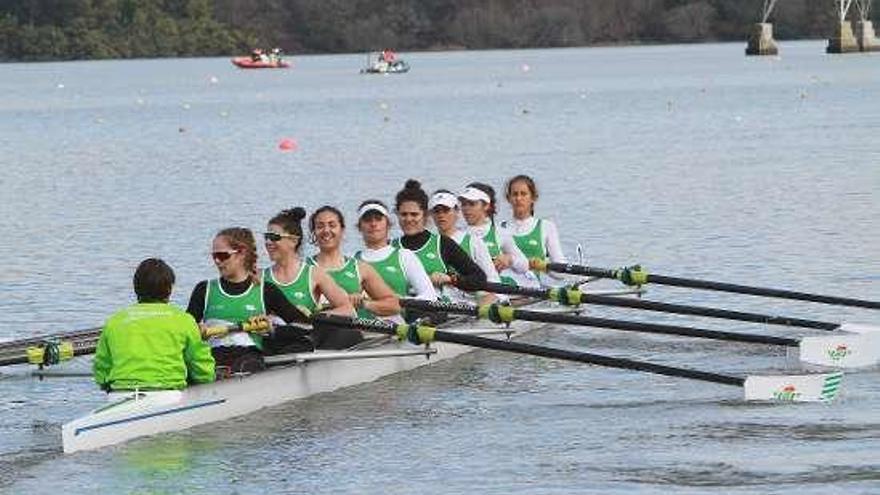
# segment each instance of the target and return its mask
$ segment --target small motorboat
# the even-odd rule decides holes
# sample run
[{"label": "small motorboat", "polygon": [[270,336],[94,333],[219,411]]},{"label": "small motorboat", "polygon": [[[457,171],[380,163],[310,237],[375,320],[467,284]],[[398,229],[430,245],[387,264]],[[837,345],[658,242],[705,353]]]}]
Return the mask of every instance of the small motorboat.
[{"label": "small motorboat", "polygon": [[[375,74],[381,74],[404,73],[408,72],[410,68],[409,64],[405,61],[397,58],[393,55],[389,57],[383,53],[369,53],[367,57],[367,66],[361,69],[360,73]],[[387,59],[391,59],[390,63]]]},{"label": "small motorboat", "polygon": [[247,69],[265,69],[284,68],[288,68],[292,65],[286,61],[281,59],[271,60],[255,60],[251,57],[245,57],[237,57],[232,59],[232,63],[240,68]]}]

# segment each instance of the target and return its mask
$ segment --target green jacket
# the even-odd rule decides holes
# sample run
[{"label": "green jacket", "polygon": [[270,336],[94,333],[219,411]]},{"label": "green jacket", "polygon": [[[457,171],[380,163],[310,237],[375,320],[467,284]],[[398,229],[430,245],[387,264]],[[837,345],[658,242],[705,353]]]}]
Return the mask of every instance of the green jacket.
[{"label": "green jacket", "polygon": [[93,370],[96,383],[105,389],[122,390],[142,389],[148,390],[184,389],[188,383],[201,383],[212,382],[215,377],[215,364],[210,347],[201,340],[199,328],[192,316],[175,306],[164,303],[136,303],[118,312],[108,319],[101,333],[94,359]]}]

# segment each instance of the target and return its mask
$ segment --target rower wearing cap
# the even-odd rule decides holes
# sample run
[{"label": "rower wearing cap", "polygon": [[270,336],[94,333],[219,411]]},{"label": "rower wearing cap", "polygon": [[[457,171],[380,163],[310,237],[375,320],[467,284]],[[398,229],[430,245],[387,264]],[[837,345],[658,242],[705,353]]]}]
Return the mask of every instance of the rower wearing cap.
[{"label": "rower wearing cap", "polygon": [[508,230],[496,224],[494,218],[496,211],[495,191],[491,186],[478,182],[469,183],[458,195],[462,214],[468,224],[468,230],[476,236],[481,238],[487,247],[503,283],[519,286],[537,286],[537,281],[529,271],[529,264],[528,260],[517,246]]},{"label": "rower wearing cap", "polygon": [[[506,187],[506,198],[511,206],[513,214],[513,220],[502,224],[510,229],[516,244],[529,260],[530,266],[533,270],[539,265],[547,261],[558,263],[568,263],[562,251],[557,228],[553,222],[545,218],[536,219],[534,215],[534,206],[539,196],[535,181],[528,175],[518,175],[508,180]],[[543,285],[558,285],[565,280],[565,276],[536,272]]]},{"label": "rower wearing cap", "polygon": [[396,295],[371,265],[352,257],[347,257],[342,254],[341,248],[345,226],[344,218],[341,212],[333,206],[325,205],[313,212],[309,218],[309,223],[313,243],[319,247],[319,253],[306,259],[310,263],[323,268],[336,284],[346,292],[352,304],[358,311],[359,316],[367,318],[375,316],[384,317],[395,315],[400,312],[400,306]]},{"label": "rower wearing cap", "polygon": [[[495,267],[487,247],[480,238],[465,230],[457,228],[457,224],[459,217],[459,206],[457,197],[450,191],[445,189],[441,189],[434,192],[429,202],[429,206],[434,224],[438,228],[438,233],[446,236],[457,242],[485,273],[488,282],[501,283],[500,277]],[[478,292],[478,300],[480,304],[490,304],[497,301],[499,297],[489,292]],[[463,299],[455,295],[451,295],[452,299]]]},{"label": "rower wearing cap", "polygon": [[434,301],[438,297],[429,277],[415,254],[409,250],[388,244],[391,220],[388,209],[380,200],[366,200],[358,208],[358,228],[362,236],[365,248],[355,254],[356,258],[370,264],[379,275],[398,297],[410,297]]},{"label": "rower wearing cap", "polygon": [[468,291],[477,291],[484,287],[487,275],[455,241],[444,235],[439,235],[426,230],[428,203],[428,197],[417,180],[409,179],[396,197],[396,209],[403,235],[392,243],[412,250],[419,259],[435,286],[439,288],[449,285]]}]

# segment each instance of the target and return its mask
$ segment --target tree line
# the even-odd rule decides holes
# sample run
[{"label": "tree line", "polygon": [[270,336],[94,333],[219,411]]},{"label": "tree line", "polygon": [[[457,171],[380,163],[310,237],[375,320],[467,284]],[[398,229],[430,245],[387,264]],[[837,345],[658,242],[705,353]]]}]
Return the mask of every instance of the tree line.
[{"label": "tree line", "polygon": [[[367,51],[390,47],[400,50],[469,49],[581,46],[599,44],[723,41],[743,41],[749,25],[758,21],[764,0],[214,0],[0,0],[0,60],[54,60],[181,56],[211,56],[243,53],[254,47],[280,47],[289,53],[322,53]],[[828,37],[836,17],[832,0],[780,0],[771,18],[777,39]]]}]

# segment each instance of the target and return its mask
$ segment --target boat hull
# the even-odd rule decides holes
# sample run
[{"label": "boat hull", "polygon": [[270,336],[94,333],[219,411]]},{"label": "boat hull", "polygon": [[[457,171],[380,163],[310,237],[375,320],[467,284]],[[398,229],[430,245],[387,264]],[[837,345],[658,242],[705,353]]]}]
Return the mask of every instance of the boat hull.
[{"label": "boat hull", "polygon": [[[471,351],[471,347],[441,342],[432,343],[429,348],[381,337],[376,340],[382,342],[367,351],[408,354],[385,357],[362,356],[355,359],[311,360],[323,352],[340,354],[338,350],[303,354],[303,361],[271,368],[263,372],[238,376],[204,385],[192,386],[182,391],[132,392],[113,394],[110,404],[63,425],[62,430],[63,451],[67,453],[104,447],[140,437],[190,428],[197,425],[220,421],[286,402],[373,381],[386,376],[420,367],[430,363],[452,358]],[[515,335],[538,327],[540,323],[517,321],[509,328]],[[475,320],[469,320],[466,325],[458,324],[448,330],[453,331],[474,326]],[[487,338],[505,338],[504,334],[490,334],[492,329],[486,328]]]},{"label": "boat hull", "polygon": [[290,63],[285,61],[272,62],[254,61],[249,57],[238,57],[231,60],[231,62],[238,67],[244,69],[265,69],[286,68],[290,68]]}]

